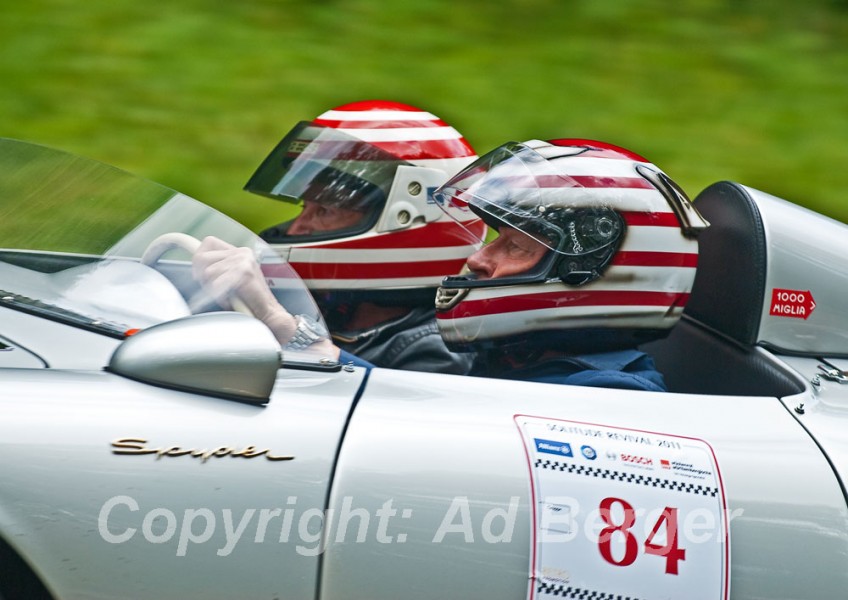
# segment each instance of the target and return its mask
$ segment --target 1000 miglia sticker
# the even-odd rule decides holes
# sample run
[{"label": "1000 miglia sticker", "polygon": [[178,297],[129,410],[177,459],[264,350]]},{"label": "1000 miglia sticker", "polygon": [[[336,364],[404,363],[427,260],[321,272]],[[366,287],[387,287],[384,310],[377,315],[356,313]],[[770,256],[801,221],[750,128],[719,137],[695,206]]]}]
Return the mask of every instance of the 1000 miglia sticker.
[{"label": "1000 miglia sticker", "polygon": [[599,600],[648,600],[652,599],[725,600],[729,597],[729,533],[726,504],[719,468],[711,447],[703,440],[660,433],[517,414],[515,419],[526,449],[532,489],[534,519],[529,598],[575,598]]}]

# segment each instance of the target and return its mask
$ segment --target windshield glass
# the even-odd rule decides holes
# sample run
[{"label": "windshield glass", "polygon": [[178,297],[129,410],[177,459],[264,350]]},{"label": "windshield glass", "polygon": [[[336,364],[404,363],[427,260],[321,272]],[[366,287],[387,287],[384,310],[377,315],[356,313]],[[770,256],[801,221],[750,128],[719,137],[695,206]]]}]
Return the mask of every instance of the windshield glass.
[{"label": "windshield glass", "polygon": [[[321,322],[321,314],[297,273],[255,234],[228,217],[183,194],[102,163],[35,144],[0,137],[0,305],[119,339],[153,325],[197,313],[223,310],[210,293],[193,278],[191,257],[200,240],[212,235],[233,246],[250,248],[276,299],[294,315],[307,315]],[[316,363],[324,356],[312,356],[307,350],[294,351],[284,348],[285,361]],[[222,297],[220,288],[215,297]]]}]

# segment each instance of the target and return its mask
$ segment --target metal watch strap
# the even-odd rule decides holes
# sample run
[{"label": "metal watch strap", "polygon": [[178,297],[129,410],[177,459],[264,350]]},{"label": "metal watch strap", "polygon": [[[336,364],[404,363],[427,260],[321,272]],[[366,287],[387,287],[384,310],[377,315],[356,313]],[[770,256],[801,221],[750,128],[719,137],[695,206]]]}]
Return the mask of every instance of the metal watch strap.
[{"label": "metal watch strap", "polygon": [[294,334],[285,347],[294,350],[303,350],[324,338],[322,335],[313,329],[308,320],[304,315],[296,315],[297,326]]}]

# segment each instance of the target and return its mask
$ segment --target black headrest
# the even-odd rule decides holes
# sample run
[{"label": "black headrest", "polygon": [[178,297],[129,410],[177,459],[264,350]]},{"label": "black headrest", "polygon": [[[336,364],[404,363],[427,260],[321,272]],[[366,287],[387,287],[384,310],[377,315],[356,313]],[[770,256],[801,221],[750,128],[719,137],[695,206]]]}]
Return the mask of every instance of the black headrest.
[{"label": "black headrest", "polygon": [[762,312],[766,273],[766,242],[762,219],[758,208],[744,187],[736,183],[724,181],[710,185],[695,198],[694,203],[699,212],[710,222],[710,227],[699,234],[699,259],[692,293],[685,310],[685,314],[710,327],[744,344],[752,345],[756,342]]}]

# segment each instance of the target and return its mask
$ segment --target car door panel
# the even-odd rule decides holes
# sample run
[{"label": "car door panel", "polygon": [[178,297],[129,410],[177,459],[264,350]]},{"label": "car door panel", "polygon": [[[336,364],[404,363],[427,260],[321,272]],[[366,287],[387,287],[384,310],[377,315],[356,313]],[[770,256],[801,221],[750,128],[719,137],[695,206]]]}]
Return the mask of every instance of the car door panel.
[{"label": "car door panel", "polygon": [[263,407],[153,387],[104,372],[42,371],[36,381],[26,369],[3,372],[0,413],[16,417],[0,420],[0,460],[5,466],[0,488],[0,531],[5,539],[33,564],[48,587],[60,598],[237,598],[249,589],[249,597],[313,598],[316,584],[321,519],[339,441],[363,372],[316,373],[281,369],[270,403]]},{"label": "car door panel", "polygon": [[[531,478],[515,415],[530,415],[572,423],[601,425],[701,439],[712,447],[722,479],[730,524],[730,588],[733,598],[834,598],[845,592],[848,577],[838,563],[848,550],[848,537],[832,533],[843,530],[848,511],[838,480],[818,447],[777,398],[762,397],[695,396],[522,383],[484,379],[426,375],[375,370],[359,403],[345,438],[329,505],[343,515],[345,506],[361,509],[371,520],[365,541],[357,542],[358,522],[351,518],[340,521],[327,546],[322,573],[322,599],[348,598],[352,590],[367,598],[420,598],[445,597],[470,590],[488,598],[521,598],[528,592],[532,548]],[[493,508],[506,509],[517,500],[511,539],[498,539],[499,530],[483,531],[485,520]],[[378,539],[379,509],[386,513],[387,501],[396,514],[383,519],[386,535]],[[454,528],[437,540],[446,523]],[[472,540],[463,527],[471,523]]]}]

